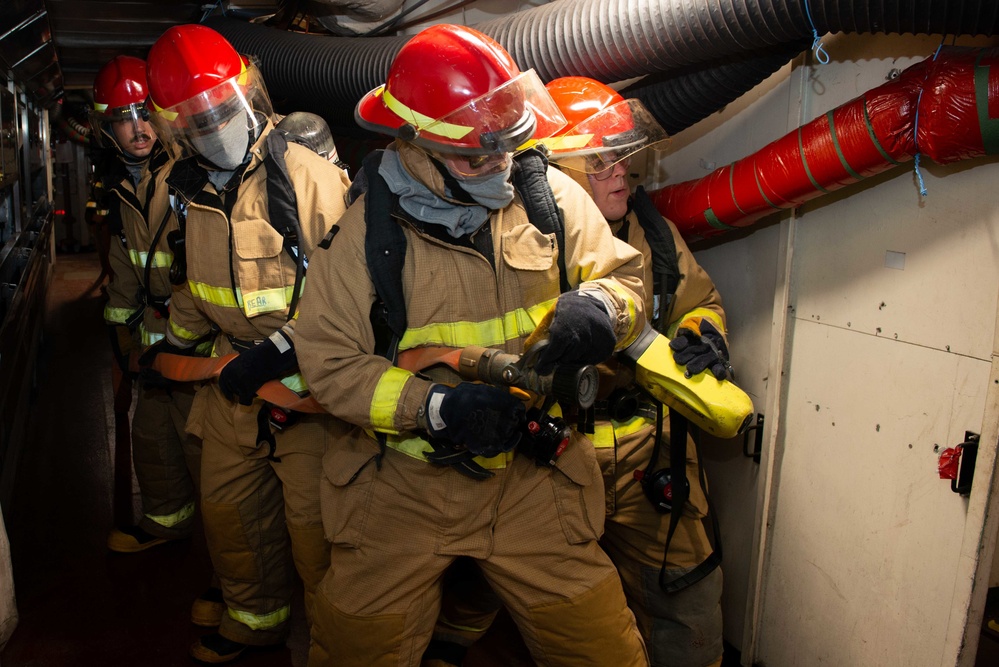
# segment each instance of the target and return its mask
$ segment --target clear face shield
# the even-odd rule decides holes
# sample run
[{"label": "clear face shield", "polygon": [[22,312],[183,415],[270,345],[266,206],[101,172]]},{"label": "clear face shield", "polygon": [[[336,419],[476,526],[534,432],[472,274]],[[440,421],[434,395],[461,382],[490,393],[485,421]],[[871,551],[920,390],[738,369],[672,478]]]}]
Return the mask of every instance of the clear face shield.
[{"label": "clear face shield", "polygon": [[204,92],[166,109],[158,110],[153,116],[153,122],[172,156],[177,159],[197,155],[222,170],[233,170],[244,162],[252,145],[258,137],[272,114],[271,104],[258,69],[250,63],[243,72]]},{"label": "clear face shield", "polygon": [[145,103],[134,103],[126,106],[111,108],[98,104],[90,113],[90,124],[96,131],[92,134],[101,148],[116,148],[137,157],[147,156],[158,136],[150,124],[150,115]]},{"label": "clear face shield", "polygon": [[601,181],[601,176],[607,177],[614,165],[630,158],[643,149],[650,148],[661,151],[666,149],[670,140],[666,132],[638,99],[628,99],[604,109],[576,125],[573,129],[560,136],[547,138],[541,141],[551,153],[550,158],[564,167],[595,175]]},{"label": "clear face shield", "polygon": [[414,137],[405,139],[432,152],[445,162],[454,175],[471,178],[485,176],[505,171],[510,165],[512,155],[530,147],[538,136],[548,136],[565,126],[565,119],[534,71],[529,69],[495,89],[436,120],[414,118],[412,112],[401,116],[425,121],[411,124],[417,129]]}]

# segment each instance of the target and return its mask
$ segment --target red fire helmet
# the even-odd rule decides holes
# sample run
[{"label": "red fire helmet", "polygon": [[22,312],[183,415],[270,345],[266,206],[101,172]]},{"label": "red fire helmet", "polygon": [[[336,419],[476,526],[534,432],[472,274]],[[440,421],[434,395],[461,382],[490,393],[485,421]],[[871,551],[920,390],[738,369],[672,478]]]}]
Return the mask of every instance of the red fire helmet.
[{"label": "red fire helmet", "polygon": [[405,44],[392,62],[386,83],[365,95],[355,109],[355,118],[361,127],[410,141],[426,148],[454,154],[473,155],[513,152],[533,138],[550,136],[564,124],[564,120],[534,71],[521,72],[512,58],[495,40],[468,26],[441,24],[426,28]]},{"label": "red fire helmet", "polygon": [[[650,146],[663,150],[668,144],[669,138],[666,132],[638,99],[626,99],[610,87],[591,78],[574,76],[554,79],[546,87],[569,124],[554,135],[541,141],[550,151],[552,160],[570,168],[580,168],[588,173],[598,173]],[[571,157],[586,157],[581,161],[560,162]]]}]

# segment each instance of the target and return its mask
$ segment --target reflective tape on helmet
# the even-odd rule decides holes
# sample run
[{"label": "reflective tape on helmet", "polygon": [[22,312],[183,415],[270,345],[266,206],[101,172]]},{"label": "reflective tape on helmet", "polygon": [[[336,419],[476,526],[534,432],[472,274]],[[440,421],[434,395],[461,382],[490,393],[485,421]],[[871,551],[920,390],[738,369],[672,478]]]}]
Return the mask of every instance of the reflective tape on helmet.
[{"label": "reflective tape on helmet", "polygon": [[383,86],[380,91],[375,93],[381,95],[386,106],[394,113],[422,131],[426,131],[451,139],[461,139],[471,132],[475,128],[468,126],[440,122],[415,110],[410,108],[392,96],[387,87]]}]

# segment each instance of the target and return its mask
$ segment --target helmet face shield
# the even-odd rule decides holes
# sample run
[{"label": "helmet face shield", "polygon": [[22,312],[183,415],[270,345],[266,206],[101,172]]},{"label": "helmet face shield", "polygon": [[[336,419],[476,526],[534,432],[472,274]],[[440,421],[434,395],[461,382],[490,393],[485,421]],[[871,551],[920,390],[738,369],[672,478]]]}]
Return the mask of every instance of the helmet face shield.
[{"label": "helmet face shield", "polygon": [[92,135],[100,148],[116,149],[130,162],[132,158],[143,159],[148,156],[158,136],[150,123],[149,113],[144,102],[125,106],[101,110],[95,109],[90,112],[90,124],[94,131]]},{"label": "helmet face shield", "polygon": [[[233,153],[233,142],[259,136],[260,131],[272,114],[271,104],[259,72],[251,63],[244,71],[203,92],[166,109],[158,109],[153,118],[156,129],[173,157],[178,159],[192,155],[200,155],[212,161],[211,152],[225,143],[229,153]],[[250,145],[247,140],[242,148],[244,156]],[[220,163],[221,168],[232,168]]]},{"label": "helmet face shield", "polygon": [[528,70],[443,116],[436,119],[426,116],[395,99],[385,86],[376,93],[380,95],[385,106],[409,125],[399,129],[396,135],[427,149],[451,154],[475,156],[516,152],[529,146],[532,138],[548,136],[565,126],[565,119],[533,70]]},{"label": "helmet face shield", "polygon": [[648,147],[663,150],[668,145],[669,136],[638,99],[626,99],[602,110],[582,121],[563,135],[547,138],[542,141],[550,151],[552,160],[560,163],[565,158],[581,157],[585,160],[569,160],[563,166],[573,169],[581,169],[587,173],[593,174],[605,171],[621,161]]}]

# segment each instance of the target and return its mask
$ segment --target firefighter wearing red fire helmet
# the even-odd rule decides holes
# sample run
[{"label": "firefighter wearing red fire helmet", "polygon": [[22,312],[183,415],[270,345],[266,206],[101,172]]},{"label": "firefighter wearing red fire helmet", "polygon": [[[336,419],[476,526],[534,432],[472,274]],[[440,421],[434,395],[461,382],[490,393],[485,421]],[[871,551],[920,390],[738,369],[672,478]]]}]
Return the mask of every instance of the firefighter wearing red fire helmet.
[{"label": "firefighter wearing red fire helmet", "polygon": [[[665,576],[660,577],[671,516],[657,511],[634,474],[644,472],[654,451],[656,424],[655,408],[634,388],[632,371],[615,363],[601,374],[604,400],[598,402],[593,441],[604,476],[608,508],[604,534],[600,542],[618,567],[629,602],[648,645],[651,664],[674,667],[701,667],[720,664],[722,655],[721,575],[703,525],[708,509],[693,440],[687,443],[686,476],[691,489],[665,556]],[[587,77],[563,77],[546,86],[569,123],[555,137],[544,140],[551,152],[550,159],[590,193],[616,236],[642,252],[644,259],[645,308],[652,324],[673,338],[674,356],[692,374],[711,372],[721,379],[727,371],[727,352],[723,336],[725,320],[721,299],[713,283],[695,259],[674,225],[660,216],[642,190],[633,191],[628,181],[632,159],[646,148],[663,148],[669,140],[664,130],[638,100],[625,98],[607,86]],[[664,432],[656,468],[668,469],[670,458],[668,430]],[[675,268],[672,277],[654,274],[667,258],[671,254]],[[656,235],[657,230],[670,235],[669,239]],[[713,346],[702,343],[705,338],[713,339]],[[676,589],[667,594],[663,584]]]},{"label": "firefighter wearing red fire helmet", "polygon": [[[568,446],[554,461],[534,450],[523,400],[496,386],[463,381],[445,365],[414,372],[392,362],[415,349],[480,345],[519,354],[538,325],[548,326],[548,345],[539,351],[534,369],[543,375],[562,365],[598,363],[632,341],[643,326],[640,253],[613,238],[595,205],[570,178],[548,167],[540,153],[513,154],[535,136],[551,136],[564,121],[533,71],[522,72],[497,42],[471,28],[437,24],[406,42],[391,64],[386,84],[366,94],[354,112],[359,125],[397,138],[387,150],[364,161],[369,189],[349,208],[329,249],[315,256],[296,334],[301,365],[314,395],[331,413],[356,426],[347,437],[335,439],[323,460],[323,518],[332,547],[331,566],[318,590],[310,665],[390,666],[418,665],[438,614],[442,574],[457,557],[471,557],[512,614],[537,662],[549,665],[647,665],[646,653],[613,564],[597,543],[604,517],[602,485],[592,443],[567,425]],[[548,423],[558,406],[531,404],[532,417]],[[553,205],[541,213],[524,196],[531,193]]]},{"label": "firefighter wearing red fire helmet", "polygon": [[342,215],[348,180],[343,171],[305,147],[285,140],[283,133],[273,132],[272,108],[259,70],[216,32],[202,25],[182,25],[168,29],[149,50],[148,75],[156,127],[178,157],[168,180],[183,234],[175,238],[174,282],[182,286],[171,303],[165,351],[184,351],[207,337],[213,341],[213,355],[240,354],[222,370],[217,382],[205,383],[195,398],[187,429],[204,439],[202,474],[202,508],[208,545],[228,610],[217,633],[207,635],[192,646],[192,657],[212,664],[233,660],[249,647],[275,645],[287,638],[295,570],[304,582],[307,614],[312,612],[314,590],[327,569],[329,554],[318,507],[322,452],[331,429],[327,415],[276,415],[255,393],[266,381],[277,380],[300,392],[306,389],[298,370],[294,329],[306,269],[317,245]]},{"label": "firefighter wearing red fire helmet", "polygon": [[[95,80],[91,125],[99,146],[117,155],[116,165],[100,176],[109,184],[115,210],[109,256],[115,274],[110,283],[104,314],[109,327],[116,360],[122,371],[128,374],[131,354],[162,339],[166,330],[167,305],[173,289],[166,275],[172,260],[165,235],[177,226],[167,201],[165,177],[169,170],[167,154],[160,150],[147,107],[146,62],[138,58],[118,55],[102,67]],[[142,377],[132,422],[132,447],[143,512],[138,525],[112,529],[107,546],[115,552],[135,553],[191,534],[194,517],[201,442],[185,433],[184,426],[194,393],[190,385],[157,383]]]}]

